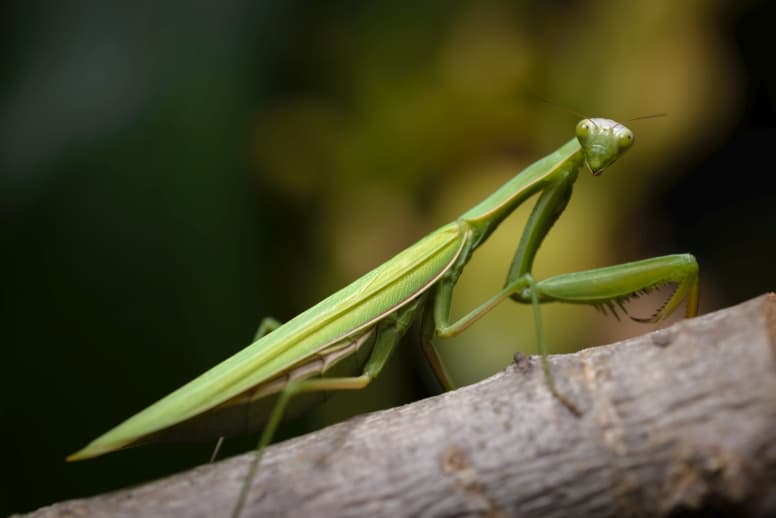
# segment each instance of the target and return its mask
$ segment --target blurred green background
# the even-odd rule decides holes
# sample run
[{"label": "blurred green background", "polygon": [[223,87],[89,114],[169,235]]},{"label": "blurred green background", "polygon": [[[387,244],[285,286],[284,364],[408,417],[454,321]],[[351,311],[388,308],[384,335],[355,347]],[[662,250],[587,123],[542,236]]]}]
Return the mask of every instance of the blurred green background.
[{"label": "blurred green background", "polygon": [[[541,1],[313,2],[292,1],[131,3],[78,1],[3,2],[0,25],[3,59],[0,81],[0,187],[3,254],[0,516],[145,481],[207,461],[212,444],[166,445],[133,449],[75,465],[63,463],[65,455],[249,343],[262,315],[286,320],[470,207],[526,165],[571,138],[577,117],[538,100],[539,96],[590,115],[623,119],[665,111],[670,117],[632,123],[638,139],[634,149],[598,179],[582,173],[573,200],[537,256],[539,277],[674,252],[695,252],[703,269],[701,312],[717,309],[774,289],[776,205],[771,184],[776,84],[767,47],[775,12],[768,1]],[[534,336],[527,307],[506,304],[462,336],[441,346],[453,377],[460,383],[472,383],[508,366],[514,351],[534,352]],[[284,437],[314,429],[352,414],[404,403],[436,392],[414,346],[401,347],[383,376],[364,393],[342,395],[283,428]],[[588,307],[550,307],[544,312],[549,344],[554,352],[575,350],[654,329],[605,318]],[[461,280],[455,306],[460,314],[501,286],[527,212],[525,207],[481,250]],[[228,440],[226,455],[250,449],[256,438]],[[662,298],[635,304],[633,313],[648,314]]]}]

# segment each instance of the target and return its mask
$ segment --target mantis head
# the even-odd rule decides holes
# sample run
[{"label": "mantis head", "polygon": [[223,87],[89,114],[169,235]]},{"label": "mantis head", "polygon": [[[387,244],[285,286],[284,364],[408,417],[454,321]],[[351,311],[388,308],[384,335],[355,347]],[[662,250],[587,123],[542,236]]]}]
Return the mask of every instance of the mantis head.
[{"label": "mantis head", "polygon": [[633,144],[634,140],[633,132],[622,124],[612,120],[603,118],[590,118],[581,120],[576,127],[576,136],[581,146],[587,166],[595,176],[599,175]]}]

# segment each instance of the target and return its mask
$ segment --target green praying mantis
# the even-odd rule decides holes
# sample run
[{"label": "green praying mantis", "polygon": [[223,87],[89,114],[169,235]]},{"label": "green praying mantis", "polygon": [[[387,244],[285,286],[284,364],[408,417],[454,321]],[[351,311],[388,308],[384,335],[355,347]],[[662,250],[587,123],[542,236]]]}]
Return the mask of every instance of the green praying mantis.
[{"label": "green praying mantis", "polygon": [[[664,256],[536,280],[531,273],[534,258],[543,240],[566,206],[583,164],[597,177],[634,144],[634,134],[622,124],[605,118],[585,118],[577,124],[575,137],[547,156],[530,165],[474,207],[347,286],[282,325],[269,318],[261,323],[255,342],[67,457],[69,461],[86,459],[139,444],[179,439],[212,439],[264,427],[233,515],[240,515],[263,452],[284,415],[300,411],[323,392],[362,389],[379,374],[397,343],[414,321],[419,323],[421,349],[444,390],[454,388],[432,340],[459,334],[505,299],[532,306],[542,366],[549,391],[572,412],[578,413],[576,407],[556,389],[548,364],[542,332],[540,304],[551,302],[587,304],[616,313],[616,305],[624,311],[623,302],[655,287],[671,283],[677,287],[668,300],[649,318],[633,320],[656,322],[668,316],[686,299],[686,317],[698,314],[698,264],[690,253]],[[503,220],[532,195],[539,195],[524,230],[502,288],[462,318],[451,322],[452,295],[459,277],[476,249],[487,240]]]}]

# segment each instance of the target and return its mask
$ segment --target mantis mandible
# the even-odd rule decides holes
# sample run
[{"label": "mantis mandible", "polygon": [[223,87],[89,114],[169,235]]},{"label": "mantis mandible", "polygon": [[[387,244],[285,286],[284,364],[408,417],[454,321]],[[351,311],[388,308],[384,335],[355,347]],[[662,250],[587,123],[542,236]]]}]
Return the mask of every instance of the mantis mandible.
[{"label": "mantis mandible", "polygon": [[[677,285],[671,297],[650,318],[633,320],[655,322],[668,316],[686,299],[686,317],[698,314],[698,265],[691,254],[670,255],[536,280],[531,273],[533,261],[542,241],[569,201],[573,185],[583,164],[597,177],[634,144],[633,131],[609,118],[585,118],[577,124],[575,137],[547,156],[535,162],[454,221],[439,228],[372,271],[282,325],[271,319],[263,320],[255,342],[67,457],[69,461],[86,459],[131,446],[180,438],[213,439],[264,426],[233,515],[240,515],[263,451],[287,410],[292,412],[317,392],[361,389],[379,374],[397,343],[414,321],[419,321],[421,347],[434,373],[446,391],[454,387],[435,348],[433,337],[449,337],[462,332],[495,306],[508,299],[533,306],[538,346],[549,391],[572,412],[577,413],[576,407],[556,390],[547,360],[541,325],[540,304],[550,302],[586,304],[614,312],[628,299],[654,287],[669,284]],[[518,245],[503,287],[462,318],[451,322],[452,294],[458,279],[473,253],[520,204],[533,195],[539,195]]]}]

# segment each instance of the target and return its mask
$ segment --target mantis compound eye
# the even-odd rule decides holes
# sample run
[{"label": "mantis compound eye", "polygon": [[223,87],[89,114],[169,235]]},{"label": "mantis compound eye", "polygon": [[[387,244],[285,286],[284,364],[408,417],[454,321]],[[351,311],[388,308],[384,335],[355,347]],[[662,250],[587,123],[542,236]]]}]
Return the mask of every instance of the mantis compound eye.
[{"label": "mantis compound eye", "polygon": [[584,119],[577,124],[576,131],[576,136],[579,138],[583,138],[588,137],[590,133],[592,128],[592,124],[589,119]]},{"label": "mantis compound eye", "polygon": [[619,131],[617,137],[617,143],[620,149],[622,150],[626,149],[632,145],[634,141],[634,136],[632,132],[628,129],[624,129]]}]

